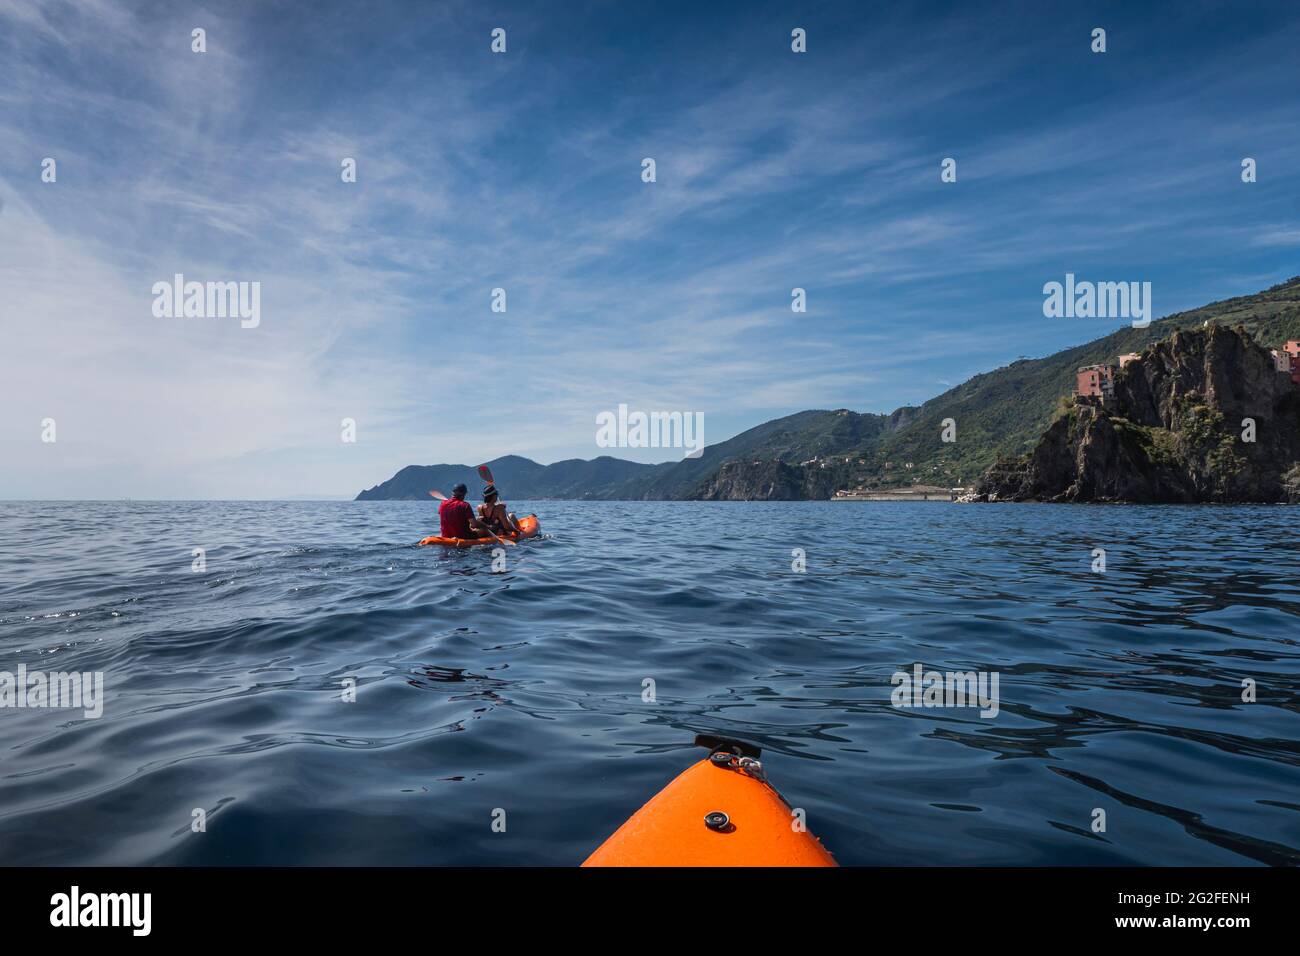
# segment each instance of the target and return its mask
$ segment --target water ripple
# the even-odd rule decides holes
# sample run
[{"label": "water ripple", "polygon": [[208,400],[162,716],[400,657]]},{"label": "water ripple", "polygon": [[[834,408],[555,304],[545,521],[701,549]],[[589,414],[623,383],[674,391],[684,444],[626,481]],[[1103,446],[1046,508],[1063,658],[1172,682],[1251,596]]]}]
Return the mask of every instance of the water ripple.
[{"label": "water ripple", "polygon": [[[786,503],[511,503],[541,512],[546,536],[508,551],[506,572],[493,573],[491,549],[448,551],[413,547],[435,522],[427,503],[98,503],[0,503],[0,670],[103,671],[107,690],[103,717],[85,720],[80,710],[0,709],[0,844],[7,862],[27,864],[575,864],[691,758],[694,732],[741,736],[762,744],[770,775],[844,864],[1300,864],[1300,547],[1289,509]],[[970,708],[896,708],[890,677],[919,663],[924,670],[997,672],[998,716]],[[491,830],[494,809],[510,813],[507,835]],[[1106,574],[1090,571],[1096,547],[1106,549]],[[793,549],[806,552],[807,572],[792,570]],[[192,571],[193,548],[205,549],[206,569]],[[205,833],[190,827],[196,809],[208,815]]]}]

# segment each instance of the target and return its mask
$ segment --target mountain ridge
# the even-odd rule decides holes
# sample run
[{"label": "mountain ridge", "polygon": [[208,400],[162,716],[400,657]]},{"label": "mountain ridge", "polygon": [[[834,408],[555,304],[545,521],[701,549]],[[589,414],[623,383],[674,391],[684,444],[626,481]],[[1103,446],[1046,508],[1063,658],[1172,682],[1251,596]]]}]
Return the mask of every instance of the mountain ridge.
[{"label": "mountain ridge", "polygon": [[[1233,297],[1158,319],[1142,330],[1124,326],[1099,338],[1037,359],[1021,359],[975,376],[917,406],[904,406],[888,414],[812,408],[765,422],[706,449],[698,458],[652,465],[605,456],[542,465],[517,455],[488,462],[498,483],[510,497],[621,500],[726,500],[825,499],[841,487],[893,487],[904,484],[971,485],[1000,459],[1029,453],[1052,422],[1060,399],[1068,393],[1078,366],[1115,361],[1119,354],[1140,351],[1175,332],[1209,323],[1239,325],[1260,345],[1277,347],[1288,339],[1300,339],[1300,275],[1253,294]],[[465,465],[406,466],[389,480],[360,493],[356,500],[408,500],[427,497],[427,489],[477,481],[473,468]],[[944,421],[952,419],[957,440],[943,442]]]}]

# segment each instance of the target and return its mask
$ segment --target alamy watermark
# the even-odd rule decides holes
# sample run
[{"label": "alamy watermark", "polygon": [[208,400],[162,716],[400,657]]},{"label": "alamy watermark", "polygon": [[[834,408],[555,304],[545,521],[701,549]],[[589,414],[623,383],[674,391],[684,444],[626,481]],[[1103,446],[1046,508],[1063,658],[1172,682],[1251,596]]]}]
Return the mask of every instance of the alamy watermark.
[{"label": "alamy watermark", "polygon": [[187,282],[182,273],[176,273],[172,282],[160,281],[152,285],[154,299],[152,310],[154,316],[160,318],[215,318],[238,317],[242,328],[256,328],[260,323],[260,309],[261,289],[259,281]]},{"label": "alamy watermark", "polygon": [[56,893],[51,898],[50,925],[57,928],[96,927],[121,927],[130,929],[135,937],[149,936],[151,929],[151,892],[105,893],[83,892],[78,885],[73,885],[68,893]]},{"label": "alamy watermark", "polygon": [[897,670],[892,676],[890,683],[896,687],[890,694],[893,706],[904,709],[917,708],[937,708],[980,707],[980,717],[995,718],[1000,710],[999,693],[1000,673],[984,671],[950,672],[926,671],[918,662],[911,673]]},{"label": "alamy watermark", "polygon": [[1043,313],[1046,318],[1116,318],[1131,319],[1133,328],[1145,328],[1151,324],[1152,300],[1151,282],[1108,282],[1076,281],[1075,274],[1067,272],[1064,283],[1049,280],[1043,287],[1044,300]]},{"label": "alamy watermark", "polygon": [[704,450],[704,416],[703,412],[657,411],[653,412],[629,411],[627,404],[619,404],[617,412],[603,411],[596,415],[596,444],[602,448],[681,448],[686,450],[683,458],[698,458]]},{"label": "alamy watermark", "polygon": [[16,673],[0,670],[0,708],[81,708],[86,719],[101,718],[103,711],[103,672],[54,672],[28,671],[25,664],[19,664]]}]

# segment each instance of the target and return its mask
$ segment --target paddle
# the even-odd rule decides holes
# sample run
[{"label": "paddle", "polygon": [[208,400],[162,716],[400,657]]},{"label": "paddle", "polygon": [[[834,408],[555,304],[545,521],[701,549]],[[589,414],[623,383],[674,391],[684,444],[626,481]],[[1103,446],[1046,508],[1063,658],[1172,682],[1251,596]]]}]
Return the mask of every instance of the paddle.
[{"label": "paddle", "polygon": [[[485,527],[488,535],[501,544],[516,547],[517,543],[508,539],[501,538]],[[428,493],[437,500],[448,500],[447,496],[437,490],[430,490]]]}]

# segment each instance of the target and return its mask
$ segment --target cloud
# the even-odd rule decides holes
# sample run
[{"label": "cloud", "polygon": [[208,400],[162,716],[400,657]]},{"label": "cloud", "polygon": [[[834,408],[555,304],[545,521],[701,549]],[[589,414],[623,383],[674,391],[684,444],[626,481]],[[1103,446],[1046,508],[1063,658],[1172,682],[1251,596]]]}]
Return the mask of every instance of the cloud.
[{"label": "cloud", "polygon": [[1291,246],[1300,245],[1300,228],[1285,226],[1277,226],[1267,228],[1255,234],[1250,241],[1252,245],[1269,247],[1280,246]]}]

